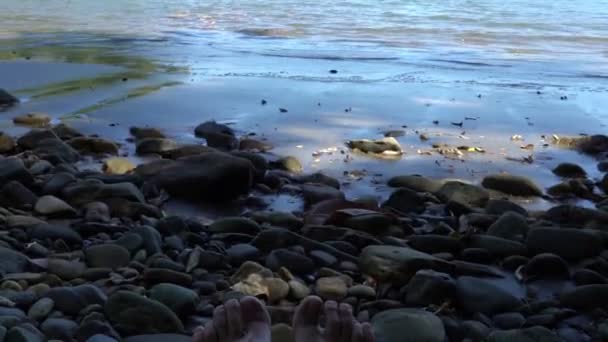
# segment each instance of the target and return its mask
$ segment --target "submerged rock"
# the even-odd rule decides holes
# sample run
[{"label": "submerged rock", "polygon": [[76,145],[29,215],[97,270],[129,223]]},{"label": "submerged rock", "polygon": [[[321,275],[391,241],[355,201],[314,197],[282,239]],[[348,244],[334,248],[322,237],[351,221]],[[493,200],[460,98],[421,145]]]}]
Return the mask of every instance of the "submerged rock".
[{"label": "submerged rock", "polygon": [[0,107],[6,107],[11,106],[19,102],[18,98],[12,95],[5,90],[1,88],[0,89]]},{"label": "submerged rock", "polygon": [[369,139],[353,140],[347,141],[346,144],[351,149],[362,152],[382,156],[399,156],[404,153],[400,145],[396,139],[392,137],[388,137],[378,140],[367,140]]},{"label": "submerged rock", "polygon": [[458,202],[467,206],[480,207],[485,207],[489,199],[489,193],[482,188],[474,185],[456,181],[450,181],[443,184],[441,188],[438,191],[438,195],[446,201]]},{"label": "submerged rock", "polygon": [[505,174],[498,174],[487,176],[483,179],[482,184],[484,188],[490,189],[502,192],[506,194],[517,196],[527,197],[542,196],[543,192],[532,180],[524,177]]},{"label": "submerged rock", "polygon": [[172,140],[168,139],[160,138],[145,138],[137,141],[136,146],[136,154],[159,154],[176,149],[178,146],[176,142]]},{"label": "submerged rock", "polygon": [[167,137],[159,130],[159,129],[147,127],[130,127],[129,130],[130,134],[136,138],[138,140],[149,138],[158,138],[162,139]]},{"label": "submerged rock", "polygon": [[295,157],[291,156],[287,156],[278,159],[278,160],[270,162],[270,166],[274,168],[291,172],[298,174],[303,172],[303,167],[300,161]]}]

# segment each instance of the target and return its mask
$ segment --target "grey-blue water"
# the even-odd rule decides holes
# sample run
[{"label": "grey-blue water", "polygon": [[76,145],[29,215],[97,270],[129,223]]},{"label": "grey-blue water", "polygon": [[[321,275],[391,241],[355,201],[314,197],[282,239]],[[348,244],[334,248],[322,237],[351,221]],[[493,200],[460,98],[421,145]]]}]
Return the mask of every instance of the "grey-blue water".
[{"label": "grey-blue water", "polygon": [[303,59],[362,62],[346,69],[341,78],[356,81],[374,80],[436,82],[466,82],[493,83],[510,86],[557,86],[576,85],[583,89],[604,89],[602,83],[608,81],[608,0],[350,0],[321,2],[296,0],[227,0],[205,1],[183,0],[1,0],[0,5],[0,38],[28,38],[31,44],[61,44],[105,46],[188,66],[200,74],[255,75],[312,79],[326,76],[326,69],[331,63],[300,63]]}]

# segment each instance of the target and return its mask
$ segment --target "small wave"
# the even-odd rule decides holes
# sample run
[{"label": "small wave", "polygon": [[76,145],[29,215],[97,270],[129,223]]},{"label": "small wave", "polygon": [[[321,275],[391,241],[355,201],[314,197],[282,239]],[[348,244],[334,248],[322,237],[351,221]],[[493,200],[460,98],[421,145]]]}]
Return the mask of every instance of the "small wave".
[{"label": "small wave", "polygon": [[277,28],[246,28],[248,29],[243,29],[236,31],[236,32],[252,37],[277,38],[289,38],[301,36],[303,34],[300,30]]},{"label": "small wave", "polygon": [[449,63],[454,64],[471,66],[480,67],[512,67],[512,65],[506,64],[493,64],[481,62],[469,61],[456,60],[448,59],[429,59],[430,61],[439,62]]}]

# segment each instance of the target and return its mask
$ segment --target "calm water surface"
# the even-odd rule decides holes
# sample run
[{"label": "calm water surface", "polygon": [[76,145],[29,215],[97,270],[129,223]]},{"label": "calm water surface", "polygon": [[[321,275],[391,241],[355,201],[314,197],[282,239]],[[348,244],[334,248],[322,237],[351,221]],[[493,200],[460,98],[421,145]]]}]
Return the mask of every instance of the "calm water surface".
[{"label": "calm water surface", "polygon": [[[533,85],[541,78],[546,85],[576,85],[593,89],[602,88],[601,81],[608,81],[608,0],[510,0],[359,0],[316,2],[296,0],[199,1],[185,0],[3,0],[0,4],[0,38],[27,39],[29,44],[63,44],[107,46],[190,66],[202,73],[242,75],[266,74],[266,76],[316,78],[326,75],[299,61],[306,59],[360,61],[360,65],[348,69],[343,76],[353,80],[428,81],[467,81]],[[268,57],[238,62],[229,59],[245,56]],[[278,64],[282,68],[269,70],[268,65]]]}]

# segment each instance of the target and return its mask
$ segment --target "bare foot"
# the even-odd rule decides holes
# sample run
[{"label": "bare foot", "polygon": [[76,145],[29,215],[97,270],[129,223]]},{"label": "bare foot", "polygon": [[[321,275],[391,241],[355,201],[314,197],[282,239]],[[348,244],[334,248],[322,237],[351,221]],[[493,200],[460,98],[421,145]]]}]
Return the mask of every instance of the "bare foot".
[{"label": "bare foot", "polygon": [[257,299],[253,297],[245,297],[238,301],[233,299],[216,308],[213,315],[213,320],[204,328],[199,328],[195,333],[193,337],[193,342],[271,342],[270,321],[270,317],[264,305]]},{"label": "bare foot", "polygon": [[[355,320],[352,313],[352,307],[347,304],[339,304],[334,301],[327,301],[324,305],[320,298],[315,296],[310,296],[305,299],[295,313],[293,325],[296,342],[375,342],[370,323],[364,323],[362,324]],[[324,313],[326,321],[325,328],[321,328],[319,322],[322,313]]]}]

